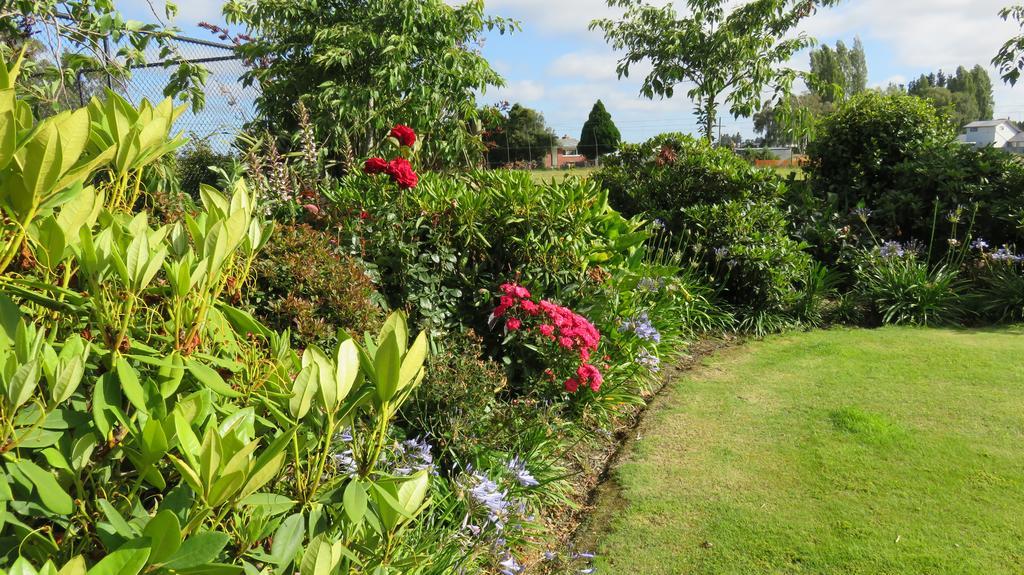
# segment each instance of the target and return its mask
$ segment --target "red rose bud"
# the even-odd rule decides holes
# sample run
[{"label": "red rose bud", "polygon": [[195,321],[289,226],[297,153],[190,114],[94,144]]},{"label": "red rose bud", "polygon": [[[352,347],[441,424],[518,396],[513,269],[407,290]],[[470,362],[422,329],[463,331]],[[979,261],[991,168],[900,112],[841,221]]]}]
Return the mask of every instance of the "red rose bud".
[{"label": "red rose bud", "polygon": [[381,158],[369,158],[364,165],[364,173],[368,175],[374,175],[387,172],[389,165],[387,161]]},{"label": "red rose bud", "polygon": [[413,147],[416,141],[416,135],[412,128],[399,124],[394,127],[390,132],[390,136],[396,138],[401,145],[407,147]]},{"label": "red rose bud", "polygon": [[359,219],[362,220],[366,220],[370,218],[370,213],[364,210],[360,212]]}]

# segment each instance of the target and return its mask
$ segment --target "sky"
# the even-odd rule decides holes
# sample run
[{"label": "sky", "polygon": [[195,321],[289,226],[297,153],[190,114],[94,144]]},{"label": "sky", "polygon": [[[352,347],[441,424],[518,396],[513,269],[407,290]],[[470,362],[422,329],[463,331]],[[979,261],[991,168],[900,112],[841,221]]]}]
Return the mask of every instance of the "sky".
[{"label": "sky", "polygon": [[[487,13],[519,20],[523,30],[508,36],[488,34],[482,52],[507,82],[507,86],[480,95],[482,105],[506,100],[539,110],[557,134],[577,137],[595,101],[601,98],[626,141],[639,141],[666,131],[697,132],[697,126],[685,86],[677,87],[675,98],[649,100],[638,95],[645,69],[639,65],[629,78],[617,79],[615,68],[619,56],[604,41],[600,31],[588,31],[591,19],[616,15],[603,0],[487,0]],[[884,87],[893,82],[901,83],[939,69],[954,71],[959,64],[970,68],[979,63],[989,68],[995,86],[996,116],[1024,120],[1024,84],[1014,88],[1003,85],[989,63],[1003,42],[1015,34],[1015,24],[1001,21],[997,12],[1010,0],[846,0],[835,7],[824,9],[802,22],[800,29],[824,44],[844,40],[849,46],[857,35],[865,46],[871,86]],[[177,0],[180,12],[176,24],[187,34],[209,39],[211,34],[194,26],[201,21],[220,22],[218,0]],[[724,115],[722,132],[754,136],[750,120]],[[149,13],[148,0],[121,0],[118,4],[127,16],[145,20]],[[798,55],[790,65],[798,69],[808,69],[807,52]]]}]

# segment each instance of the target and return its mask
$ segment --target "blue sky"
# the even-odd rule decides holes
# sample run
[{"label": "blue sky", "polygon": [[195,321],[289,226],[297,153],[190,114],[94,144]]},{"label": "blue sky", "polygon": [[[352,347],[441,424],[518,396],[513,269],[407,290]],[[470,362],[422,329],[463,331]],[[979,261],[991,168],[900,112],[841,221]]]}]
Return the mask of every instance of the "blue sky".
[{"label": "blue sky", "polygon": [[[677,88],[675,99],[651,101],[637,96],[643,70],[642,65],[630,79],[618,80],[615,73],[616,55],[605,43],[600,33],[586,30],[590,19],[615,14],[602,0],[488,0],[487,12],[519,20],[524,30],[511,36],[488,35],[483,51],[494,67],[506,78],[507,86],[480,96],[483,104],[507,99],[540,110],[556,133],[577,136],[595,100],[602,99],[627,141],[637,141],[665,131],[693,132],[697,129],[685,87]],[[891,82],[903,83],[924,72],[988,63],[1003,42],[1014,33],[1014,26],[999,19],[996,12],[1009,0],[848,0],[841,5],[821,11],[804,22],[802,29],[822,42],[833,43],[840,38],[849,44],[858,35],[866,47],[871,86],[884,86]],[[217,0],[178,0],[180,13],[177,24],[188,34],[209,39],[209,33],[193,26],[201,20],[219,21]],[[998,82],[994,69],[990,71],[996,84],[996,116],[1024,120],[1024,86],[1009,88]],[[149,12],[147,0],[121,0],[120,5],[126,14],[143,20]],[[725,117],[723,131],[753,136],[750,120]],[[790,65],[804,70],[807,66],[807,54],[800,54]]]}]

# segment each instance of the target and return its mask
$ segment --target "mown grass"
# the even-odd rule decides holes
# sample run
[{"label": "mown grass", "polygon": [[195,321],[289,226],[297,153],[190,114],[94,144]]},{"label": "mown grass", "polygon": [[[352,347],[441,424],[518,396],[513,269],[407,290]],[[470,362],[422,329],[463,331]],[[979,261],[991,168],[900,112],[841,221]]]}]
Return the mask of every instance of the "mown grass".
[{"label": "mown grass", "polygon": [[599,574],[985,574],[1022,573],[1024,558],[1024,329],[961,331],[887,328],[873,331],[831,331],[781,336],[728,351],[678,382],[652,412],[626,461],[614,472],[620,492],[605,496],[596,520]]},{"label": "mown grass", "polygon": [[598,169],[593,167],[582,168],[535,170],[531,171],[531,178],[537,183],[559,183],[572,176],[584,179],[588,178]]}]

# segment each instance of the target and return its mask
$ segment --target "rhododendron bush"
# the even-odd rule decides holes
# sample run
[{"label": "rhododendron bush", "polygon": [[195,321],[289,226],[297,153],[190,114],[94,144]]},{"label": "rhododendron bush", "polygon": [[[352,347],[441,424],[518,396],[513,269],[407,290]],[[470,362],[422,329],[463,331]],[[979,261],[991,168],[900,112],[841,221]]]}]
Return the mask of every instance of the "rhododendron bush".
[{"label": "rhododendron bush", "polygon": [[504,321],[504,327],[510,339],[519,339],[541,355],[546,366],[545,375],[552,380],[562,379],[565,390],[570,393],[576,393],[582,388],[588,388],[594,392],[599,392],[604,379],[599,369],[593,365],[592,361],[600,345],[601,335],[589,320],[567,308],[546,300],[535,300],[527,288],[513,283],[502,284],[498,304],[491,314],[492,324]]}]

